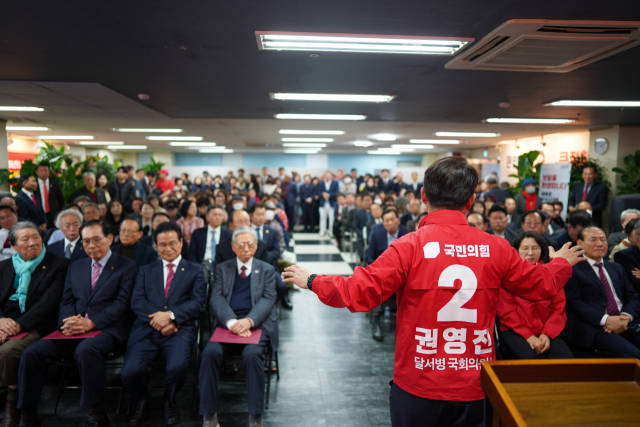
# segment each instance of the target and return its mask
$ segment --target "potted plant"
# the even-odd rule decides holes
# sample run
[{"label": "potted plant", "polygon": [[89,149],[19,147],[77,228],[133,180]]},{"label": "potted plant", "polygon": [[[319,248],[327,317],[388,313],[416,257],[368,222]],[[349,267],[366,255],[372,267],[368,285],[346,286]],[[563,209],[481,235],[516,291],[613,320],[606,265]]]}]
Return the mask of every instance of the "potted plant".
[{"label": "potted plant", "polygon": [[640,149],[633,154],[625,156],[623,162],[627,169],[616,167],[611,170],[616,173],[621,175],[621,180],[624,184],[616,186],[618,190],[617,195],[636,194],[640,193]]},{"label": "potted plant", "polygon": [[518,178],[518,183],[510,187],[514,194],[518,194],[523,191],[522,184],[526,178],[533,178],[538,184],[540,181],[540,166],[542,162],[535,163],[541,153],[537,150],[533,150],[518,156],[518,163],[513,165],[518,173],[514,174],[510,174],[509,177]]},{"label": "potted plant", "polygon": [[165,164],[164,162],[157,162],[152,156],[151,158],[151,162],[146,164],[143,164],[142,167],[145,171],[146,172],[153,171],[157,172],[161,169],[162,169]]}]

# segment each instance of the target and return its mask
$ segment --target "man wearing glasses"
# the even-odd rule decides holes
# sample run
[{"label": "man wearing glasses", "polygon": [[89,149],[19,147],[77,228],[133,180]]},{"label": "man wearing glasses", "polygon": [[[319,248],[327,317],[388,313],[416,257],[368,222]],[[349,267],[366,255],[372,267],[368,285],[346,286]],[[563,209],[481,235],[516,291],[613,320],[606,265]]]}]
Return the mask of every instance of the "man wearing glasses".
[{"label": "man wearing glasses", "polygon": [[87,258],[87,254],[84,249],[79,230],[82,225],[83,217],[81,213],[74,209],[68,209],[59,213],[56,222],[65,238],[47,246],[47,250],[57,255],[65,257],[73,262],[78,260]]},{"label": "man wearing glasses", "polygon": [[149,246],[139,243],[143,233],[140,220],[132,217],[124,220],[121,225],[119,235],[120,243],[112,247],[112,251],[117,254],[125,257],[135,262],[137,267],[136,273],[140,267],[153,263],[158,260],[158,253]]},{"label": "man wearing glasses", "polygon": [[[561,247],[558,242],[548,237],[545,233],[545,229],[543,225],[544,222],[542,214],[537,210],[529,210],[524,213],[522,217],[522,227],[523,231],[533,231],[537,233],[547,242],[548,246],[550,246],[556,251],[560,250]],[[541,260],[545,263],[549,262],[548,255],[545,259]]]},{"label": "man wearing glasses", "polygon": [[93,338],[79,339],[40,340],[27,348],[22,357],[19,370],[19,398],[18,407],[22,410],[20,427],[41,426],[37,413],[37,407],[49,366],[58,359],[73,357],[77,365],[82,383],[81,406],[90,407],[89,418],[84,427],[108,427],[109,421],[104,406],[105,374],[105,360],[107,355],[125,344],[130,330],[129,309],[134,278],[131,273],[137,266],[131,261],[109,250],[113,237],[108,226],[99,220],[90,220],[79,230],[88,258],[76,262],[68,268],[59,313],[58,329],[65,335],[78,335],[93,331],[102,331]]}]

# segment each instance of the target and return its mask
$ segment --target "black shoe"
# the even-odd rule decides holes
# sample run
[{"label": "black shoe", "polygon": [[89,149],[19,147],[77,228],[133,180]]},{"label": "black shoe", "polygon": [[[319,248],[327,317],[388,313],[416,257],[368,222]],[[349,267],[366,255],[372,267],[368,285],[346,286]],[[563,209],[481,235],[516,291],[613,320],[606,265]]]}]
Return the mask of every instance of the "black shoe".
[{"label": "black shoe", "polygon": [[163,421],[165,425],[175,425],[179,423],[179,409],[175,404],[171,404],[169,400],[165,398],[163,401]]},{"label": "black shoe", "polygon": [[373,339],[379,342],[383,342],[383,337],[379,322],[374,322],[372,329],[372,335]]},{"label": "black shoe", "polygon": [[144,420],[144,417],[146,409],[147,402],[142,398],[137,406],[133,408],[133,411],[129,419],[128,425],[131,427],[136,427],[141,425]]},{"label": "black shoe", "polygon": [[283,308],[290,310],[292,310],[293,306],[289,296],[289,290],[287,290],[287,291],[283,297],[281,303]]},{"label": "black shoe", "polygon": [[92,416],[90,416],[88,421],[86,422],[85,427],[108,427],[110,426],[110,422],[108,417],[105,413],[104,415]]}]

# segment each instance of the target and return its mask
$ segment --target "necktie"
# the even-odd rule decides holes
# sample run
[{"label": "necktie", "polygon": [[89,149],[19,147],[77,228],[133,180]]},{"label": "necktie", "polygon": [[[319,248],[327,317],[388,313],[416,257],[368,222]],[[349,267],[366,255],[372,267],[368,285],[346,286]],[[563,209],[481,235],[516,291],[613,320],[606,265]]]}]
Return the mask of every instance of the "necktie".
[{"label": "necktie", "polygon": [[91,290],[92,292],[97,283],[100,274],[100,270],[101,266],[98,262],[93,263],[94,271],[91,280]]},{"label": "necktie", "polygon": [[602,263],[595,263],[595,266],[598,267],[600,280],[604,288],[607,299],[607,313],[610,315],[619,315],[620,313],[614,298],[613,292],[609,283],[604,273],[603,267]]},{"label": "necktie", "polygon": [[245,272],[246,272],[246,267],[244,266],[242,266],[241,269],[240,277],[243,279],[245,279],[247,276]]},{"label": "necktie", "polygon": [[49,201],[48,199],[49,199],[48,187],[46,182],[43,183],[44,204],[44,209],[47,214],[50,210]]},{"label": "necktie", "polygon": [[169,270],[167,277],[167,279],[165,289],[165,299],[167,298],[171,285],[172,281],[174,277],[174,273],[173,268],[174,268],[174,264],[167,264],[167,266]]},{"label": "necktie", "polygon": [[8,235],[4,243],[3,248],[9,248],[11,247],[9,238]]},{"label": "necktie", "polygon": [[34,204],[37,206],[37,203],[34,195],[32,192],[31,197],[31,198]]},{"label": "necktie", "polygon": [[589,184],[585,184],[585,185],[582,197],[582,201],[585,201],[587,197],[588,194]]},{"label": "necktie", "polygon": [[212,262],[215,260],[216,248],[217,245],[216,240],[216,231],[213,231],[211,241],[211,260]]},{"label": "necktie", "polygon": [[70,259],[71,257],[71,248],[72,244],[70,242],[66,247],[64,254],[65,258]]},{"label": "necktie", "polygon": [[261,232],[261,228],[259,226],[257,229],[256,227],[257,237],[258,235],[258,240],[262,240]]}]

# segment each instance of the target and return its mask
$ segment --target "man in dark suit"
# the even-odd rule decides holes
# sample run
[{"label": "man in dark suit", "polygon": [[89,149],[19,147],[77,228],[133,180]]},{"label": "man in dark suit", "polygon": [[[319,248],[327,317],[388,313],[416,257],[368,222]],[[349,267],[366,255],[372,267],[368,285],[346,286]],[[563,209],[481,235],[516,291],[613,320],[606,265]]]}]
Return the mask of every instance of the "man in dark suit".
[{"label": "man in dark suit", "polygon": [[494,174],[490,174],[485,177],[484,181],[488,189],[483,193],[483,199],[485,199],[489,196],[494,196],[496,200],[495,201],[500,204],[504,203],[505,199],[513,197],[512,191],[502,189],[498,184],[497,178]]},{"label": "man in dark suit", "polygon": [[380,205],[376,203],[372,203],[370,209],[371,219],[365,224],[367,235],[367,240],[370,239],[371,233],[375,230],[382,227],[382,217],[383,209]]},{"label": "man in dark suit", "polygon": [[[18,395],[18,371],[21,354],[32,344],[53,331],[56,327],[56,317],[69,261],[44,250],[40,232],[32,223],[24,222],[12,226],[10,233],[10,241],[20,259],[8,259],[0,262],[0,387],[8,387],[8,392],[2,427],[16,426],[19,422],[17,407]],[[23,331],[29,334],[21,339],[6,339]],[[18,288],[14,287],[17,279]]]},{"label": "man in dark suit", "polygon": [[[406,228],[401,224],[396,210],[387,208],[382,214],[383,223],[383,227],[372,232],[366,254],[366,260],[367,264],[373,264],[388,248],[395,240],[400,238],[407,234]],[[372,332],[372,336],[375,341],[383,341],[383,336],[380,325],[380,317],[383,311],[383,303],[372,310],[373,317]]]},{"label": "man in dark suit", "polygon": [[147,385],[146,370],[160,352],[166,363],[165,393],[163,399],[163,420],[166,425],[176,425],[179,421],[179,411],[175,401],[176,395],[185,383],[188,372],[190,353],[195,349],[197,336],[196,319],[203,309],[206,295],[206,281],[201,267],[181,258],[181,246],[183,242],[180,228],[176,223],[166,222],[157,227],[154,234],[158,247],[161,260],[141,268],[138,273],[132,296],[131,307],[135,316],[127,347],[127,352],[122,371],[123,385],[131,391],[134,409],[129,422],[129,426],[138,426],[144,421],[145,409],[151,398]]},{"label": "man in dark suit", "polygon": [[624,269],[630,282],[636,291],[640,293],[640,221],[637,221],[632,232],[628,234],[629,240],[635,237],[635,245],[619,251],[614,254],[614,258],[615,262],[621,265]]},{"label": "man in dark suit", "polygon": [[18,206],[18,216],[39,226],[43,232],[47,226],[47,221],[43,210],[41,198],[36,197],[35,192],[38,188],[38,184],[34,176],[29,174],[22,174],[19,179],[22,189],[16,196],[16,202]]},{"label": "man in dark suit", "polygon": [[420,198],[413,198],[409,203],[409,208],[407,212],[401,217],[401,224],[406,228],[408,221],[415,221],[421,212],[422,204]]},{"label": "man in dark suit", "polygon": [[108,189],[111,199],[120,201],[125,212],[129,214],[133,212],[132,207],[132,202],[136,196],[135,189],[135,185],[133,181],[128,179],[126,172],[126,167],[122,166],[117,169],[117,174],[116,179],[108,183]]},{"label": "man in dark suit", "polygon": [[104,406],[105,374],[105,359],[109,353],[125,345],[131,325],[129,309],[136,265],[131,261],[112,252],[110,248],[113,238],[107,225],[97,219],[86,223],[80,231],[89,258],[78,261],[68,268],[58,316],[58,328],[66,335],[76,335],[94,331],[102,332],[92,338],[82,339],[40,340],[28,347],[23,354],[19,370],[19,399],[18,406],[22,411],[20,427],[40,426],[37,414],[37,403],[40,398],[49,366],[61,357],[73,357],[77,364],[82,382],[81,406],[90,407],[90,412],[86,427],[108,427],[109,421]]},{"label": "man in dark suit", "polygon": [[577,244],[576,241],[579,231],[594,224],[591,217],[585,210],[575,210],[571,215],[567,224],[567,229],[562,234],[550,237],[557,242],[558,246],[562,247],[566,243],[571,243],[571,247]]},{"label": "man in dark suit", "polygon": [[35,173],[37,177],[38,189],[34,192],[37,199],[41,199],[42,205],[46,216],[48,227],[50,228],[54,227],[53,220],[57,218],[58,213],[63,210],[65,203],[62,191],[58,183],[50,179],[50,169],[48,164],[44,163],[40,163],[36,168]]},{"label": "man in dark suit", "polygon": [[136,218],[126,218],[122,223],[120,228],[119,237],[120,243],[113,246],[111,250],[115,253],[131,260],[136,264],[136,272],[143,266],[156,262],[158,259],[158,253],[150,247],[139,242],[142,236],[141,221]]},{"label": "man in dark suit", "polygon": [[[162,212],[158,212],[153,215],[151,224],[152,232],[161,224],[166,222],[170,222],[170,218],[166,213]],[[157,246],[153,236],[145,236],[140,239],[140,243],[150,247],[157,252]],[[188,259],[188,249],[187,245],[183,245],[181,254],[183,258]]]},{"label": "man in dark suit", "polygon": [[406,183],[404,183],[403,177],[404,177],[402,172],[398,172],[396,176],[395,181],[393,184],[393,191],[396,195],[400,196],[404,196],[407,191],[408,191],[409,187]]},{"label": "man in dark suit", "polygon": [[507,228],[508,223],[507,210],[502,204],[494,204],[489,211],[488,217],[489,217],[490,228],[487,233],[499,236],[507,240],[512,245],[517,235],[515,232]]},{"label": "man in dark suit", "polygon": [[585,252],[586,262],[580,262],[573,267],[573,275],[565,285],[567,320],[566,329],[568,343],[575,345],[596,350],[606,357],[640,358],[640,334],[635,332],[636,319],[640,312],[640,303],[638,295],[629,282],[623,268],[620,265],[603,260],[607,250],[606,234],[595,225],[583,229],[578,233],[577,242]]},{"label": "man in dark suit", "polygon": [[313,209],[313,203],[317,190],[311,179],[310,175],[304,175],[304,184],[299,187],[300,202],[303,212],[302,223],[306,232],[314,231],[313,230],[315,223],[316,213]]},{"label": "man in dark suit", "polygon": [[412,182],[408,183],[407,186],[408,186],[410,191],[412,191],[417,199],[421,199],[421,190],[423,186],[423,184],[418,178],[418,173],[414,172],[413,171],[411,175],[412,177]]},{"label": "man in dark suit", "polygon": [[317,190],[317,196],[319,196],[320,235],[321,236],[325,236],[332,237],[333,233],[334,215],[334,208],[337,203],[336,198],[339,191],[339,185],[338,181],[334,180],[332,172],[326,171],[324,176],[324,180],[320,181]]},{"label": "man in dark suit", "polygon": [[604,184],[595,182],[597,174],[596,166],[585,166],[582,173],[583,183],[578,184],[573,187],[572,192],[569,198],[568,208],[569,212],[573,212],[581,201],[586,201],[590,203],[592,207],[592,215],[594,223],[599,226],[602,226],[602,213],[609,203],[608,198],[609,189]]},{"label": "man in dark suit", "polygon": [[87,258],[87,254],[83,246],[82,240],[80,237],[80,230],[83,220],[83,216],[75,209],[68,209],[59,213],[56,222],[60,229],[64,235],[64,239],[60,240],[49,245],[46,249],[55,254],[66,258],[73,262],[82,259]]},{"label": "man in dark suit", "polygon": [[107,203],[106,198],[104,191],[96,186],[96,178],[94,172],[83,172],[83,178],[84,186],[74,191],[71,198],[75,200],[79,196],[84,196],[88,197],[94,203],[98,204]]},{"label": "man in dark suit", "polygon": [[224,208],[220,205],[213,205],[207,206],[206,220],[209,226],[194,230],[191,237],[191,241],[189,245],[188,260],[199,264],[206,263],[208,269],[213,271],[213,263],[215,262],[217,246],[222,242],[231,238],[231,232],[221,226],[224,220]]},{"label": "man in dark suit", "polygon": [[254,257],[257,246],[257,236],[254,230],[248,227],[239,227],[234,230],[232,244],[236,258],[217,265],[210,305],[215,317],[214,327],[225,328],[242,337],[248,337],[258,329],[262,330],[259,344],[242,345],[213,342],[208,343],[202,355],[199,375],[200,391],[200,413],[204,418],[204,427],[217,427],[217,402],[219,377],[225,355],[235,351],[242,351],[242,361],[245,369],[248,395],[249,423],[252,427],[262,427],[262,414],[264,410],[264,392],[265,376],[263,352],[268,342],[275,352],[278,348],[278,316],[276,306],[275,278],[277,273],[272,266]]},{"label": "man in dark suit", "polygon": [[391,180],[389,176],[389,172],[386,168],[381,171],[381,177],[378,182],[378,191],[383,191],[386,195],[390,194],[394,192],[394,184],[392,180]]},{"label": "man in dark suit", "polygon": [[357,238],[356,243],[356,248],[361,259],[364,258],[364,250],[363,229],[371,219],[371,208],[373,201],[373,197],[369,194],[364,194],[362,197],[361,208],[356,211],[353,218],[353,222],[352,226]]},{"label": "man in dark suit", "polygon": [[[537,233],[542,236],[549,246],[553,247],[554,250],[558,251],[561,247],[556,241],[551,239],[548,235],[545,234],[545,230],[543,226],[544,222],[542,213],[537,210],[530,210],[525,212],[522,216],[522,227],[523,231],[533,231]],[[543,262],[549,262],[549,259],[544,259]]]},{"label": "man in dark suit", "polygon": [[269,253],[269,263],[277,269],[277,261],[281,253],[277,235],[274,229],[268,227],[264,224],[266,220],[266,208],[264,204],[260,203],[255,203],[250,209],[251,227],[257,234],[259,240],[263,240],[267,245]]}]

